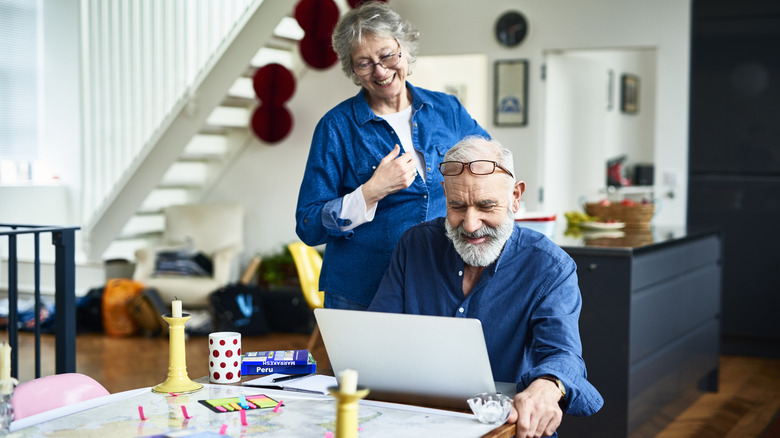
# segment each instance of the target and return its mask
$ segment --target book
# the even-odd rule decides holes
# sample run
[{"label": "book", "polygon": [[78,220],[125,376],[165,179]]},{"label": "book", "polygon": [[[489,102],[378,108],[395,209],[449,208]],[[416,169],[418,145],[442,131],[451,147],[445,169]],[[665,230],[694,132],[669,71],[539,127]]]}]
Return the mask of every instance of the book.
[{"label": "book", "polygon": [[243,362],[247,362],[258,363],[269,366],[281,366],[304,365],[308,365],[312,363],[316,363],[308,350],[275,350],[269,351],[248,352],[243,355]]},{"label": "book", "polygon": [[277,379],[286,377],[286,374],[277,373],[250,380],[243,381],[242,385],[247,386],[294,391],[326,395],[329,395],[327,388],[339,385],[337,379],[332,376],[313,374],[287,380],[274,382]]},{"label": "book", "polygon": [[311,374],[316,372],[316,362],[304,365],[292,365],[284,366],[266,365],[261,362],[243,361],[241,367],[241,375],[254,375],[271,374],[275,373],[280,374]]}]

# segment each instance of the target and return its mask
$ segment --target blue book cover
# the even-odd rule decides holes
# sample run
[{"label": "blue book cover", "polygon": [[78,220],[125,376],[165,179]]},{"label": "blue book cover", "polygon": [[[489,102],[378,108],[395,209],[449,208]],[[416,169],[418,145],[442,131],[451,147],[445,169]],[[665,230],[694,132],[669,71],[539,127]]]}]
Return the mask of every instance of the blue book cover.
[{"label": "blue book cover", "polygon": [[246,361],[242,361],[241,370],[241,375],[258,375],[278,373],[281,374],[311,374],[316,373],[316,363],[314,363],[303,365],[279,366],[271,366],[256,362]]},{"label": "blue book cover", "polygon": [[254,364],[261,364],[269,366],[281,366],[308,365],[312,363],[316,363],[308,350],[276,350],[272,351],[247,352],[243,355],[243,362],[251,362]]}]

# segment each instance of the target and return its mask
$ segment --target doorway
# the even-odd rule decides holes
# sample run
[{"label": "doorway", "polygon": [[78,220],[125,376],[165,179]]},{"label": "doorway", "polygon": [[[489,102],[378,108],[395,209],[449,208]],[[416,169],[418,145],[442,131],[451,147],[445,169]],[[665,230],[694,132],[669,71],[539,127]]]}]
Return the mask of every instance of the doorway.
[{"label": "doorway", "polygon": [[[570,210],[581,210],[582,201],[596,201],[606,196],[606,164],[609,159],[625,155],[624,167],[630,179],[636,164],[653,164],[654,158],[656,49],[652,48],[630,48],[626,49],[549,50],[544,52],[545,78],[543,89],[544,110],[543,149],[540,166],[544,190],[539,202],[544,210],[560,214]],[[635,104],[636,112],[626,112],[622,101],[621,82],[624,74],[632,75],[631,79],[638,79],[634,100],[627,102]]]}]

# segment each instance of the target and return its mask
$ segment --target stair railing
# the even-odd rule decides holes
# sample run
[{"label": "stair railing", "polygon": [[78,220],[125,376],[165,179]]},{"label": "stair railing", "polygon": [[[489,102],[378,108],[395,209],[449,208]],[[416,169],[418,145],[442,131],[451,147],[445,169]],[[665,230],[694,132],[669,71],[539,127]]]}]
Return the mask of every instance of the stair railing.
[{"label": "stair railing", "polygon": [[7,237],[8,283],[8,340],[11,347],[11,376],[18,379],[19,344],[18,339],[19,322],[18,315],[18,237],[22,235],[32,235],[34,248],[34,287],[35,379],[41,376],[41,350],[40,339],[41,335],[40,256],[40,234],[51,234],[55,252],[55,372],[59,374],[76,372],[76,322],[75,299],[75,231],[81,227],[74,227],[4,224],[0,224],[0,237]]},{"label": "stair railing", "polygon": [[188,106],[193,99],[192,92],[246,20],[264,0],[249,0],[153,1],[149,0],[127,1],[81,0],[82,28],[82,101],[83,113],[82,188],[81,217],[84,224],[93,223],[131,172],[135,163],[154,146],[156,139],[170,122],[171,115]]}]

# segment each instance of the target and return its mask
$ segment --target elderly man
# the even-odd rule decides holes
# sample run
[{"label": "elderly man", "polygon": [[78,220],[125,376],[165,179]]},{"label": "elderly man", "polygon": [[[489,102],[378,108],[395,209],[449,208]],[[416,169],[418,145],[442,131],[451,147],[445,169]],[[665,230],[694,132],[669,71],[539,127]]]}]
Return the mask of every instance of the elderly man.
[{"label": "elderly man", "polygon": [[391,263],[368,310],[389,312],[475,318],[482,322],[494,378],[498,381],[516,382],[518,392],[508,421],[517,423],[517,437],[555,436],[563,413],[579,416],[591,415],[601,408],[603,400],[598,392],[586,379],[586,369],[582,358],[578,322],[581,305],[575,263],[566,253],[542,234],[515,225],[514,216],[525,188],[525,182],[514,180],[512,153],[497,142],[479,137],[466,137],[447,152],[440,166],[447,205],[447,216],[417,225],[404,233],[394,251]]}]

